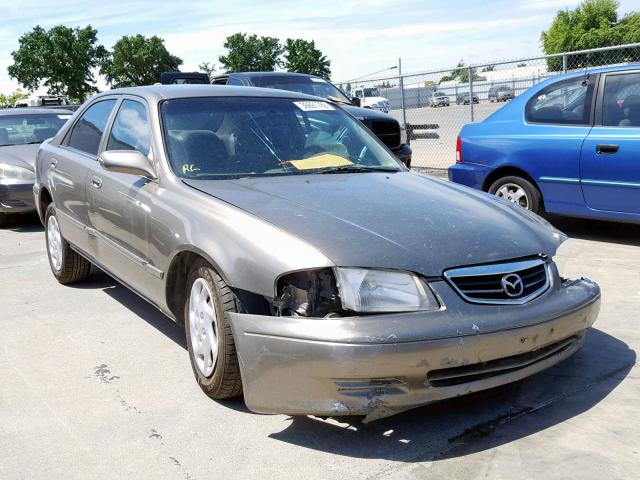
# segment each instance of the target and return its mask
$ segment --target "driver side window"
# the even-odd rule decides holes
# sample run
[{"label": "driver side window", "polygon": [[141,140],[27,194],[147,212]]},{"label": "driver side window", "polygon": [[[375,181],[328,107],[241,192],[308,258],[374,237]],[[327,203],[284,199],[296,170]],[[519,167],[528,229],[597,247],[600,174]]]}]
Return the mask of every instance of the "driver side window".
[{"label": "driver side window", "polygon": [[108,140],[106,150],[136,150],[148,156],[150,149],[150,132],[147,114],[145,106],[139,102],[131,100],[125,99],[122,103],[116,115]]},{"label": "driver side window", "polygon": [[525,110],[525,117],[528,122],[538,123],[557,124],[586,125],[590,123],[591,105],[593,86],[588,77],[580,76],[579,77],[560,81],[544,88],[528,101]]}]

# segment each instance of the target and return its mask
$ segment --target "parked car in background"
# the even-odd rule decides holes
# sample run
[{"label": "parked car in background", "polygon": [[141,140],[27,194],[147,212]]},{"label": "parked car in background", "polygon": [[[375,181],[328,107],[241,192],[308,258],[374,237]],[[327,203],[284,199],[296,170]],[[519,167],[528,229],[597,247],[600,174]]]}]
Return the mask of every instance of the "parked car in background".
[{"label": "parked car in background", "polygon": [[381,111],[387,113],[389,112],[391,106],[389,100],[381,95],[377,87],[360,87],[352,90],[352,94],[355,99],[357,99],[357,106]]},{"label": "parked car in background", "polygon": [[35,211],[33,200],[34,170],[37,151],[43,141],[54,136],[71,115],[70,111],[36,108],[0,109],[0,226],[7,221],[9,215]]},{"label": "parked car in background", "polygon": [[369,421],[422,405],[519,380],[547,368],[577,352],[599,311],[600,293],[595,282],[561,278],[552,256],[567,237],[528,211],[478,192],[407,170],[367,128],[329,100],[282,90],[188,85],[170,85],[121,89],[94,96],[54,139],[42,145],[37,160],[36,202],[46,227],[45,241],[52,273],[61,284],[86,279],[93,262],[183,326],[193,373],[203,393],[218,400],[243,394],[248,408],[255,412],[324,415],[367,415]]},{"label": "parked car in background", "polygon": [[515,97],[513,88],[507,85],[498,85],[490,87],[488,94],[488,98],[490,102],[505,102],[514,98]]},{"label": "parked car in background", "polygon": [[[469,92],[464,92],[466,93],[461,93],[456,96],[456,104],[458,105],[462,104],[465,105],[469,105],[470,103],[470,97]],[[473,99],[473,103],[475,104],[479,103],[479,97],[475,94],[474,93],[472,97]]]},{"label": "parked car in background", "polygon": [[[364,108],[353,105],[353,101],[343,92],[334,85],[320,77],[305,74],[282,72],[240,72],[221,75],[214,78],[211,82],[218,85],[247,86],[277,89],[313,95],[327,99],[338,105],[363,122],[406,166],[410,167],[412,154],[410,143],[406,130],[398,121],[389,115],[372,109]],[[359,99],[355,100],[359,105]]]},{"label": "parked car in background", "polygon": [[533,87],[483,121],[465,125],[459,135],[455,166],[449,168],[449,177],[452,181],[487,191],[535,212],[635,222],[640,222],[640,68],[635,66],[601,68],[554,77]]},{"label": "parked car in background", "polygon": [[176,72],[161,72],[161,84],[208,84],[211,82],[210,78],[208,74],[203,72]]},{"label": "parked car in background", "polygon": [[432,107],[449,106],[451,101],[449,96],[447,96],[444,92],[436,91],[430,93],[427,98],[427,106]]},{"label": "parked car in background", "polygon": [[58,107],[65,106],[69,104],[69,98],[65,95],[32,95],[27,98],[21,99],[15,102],[14,107]]}]

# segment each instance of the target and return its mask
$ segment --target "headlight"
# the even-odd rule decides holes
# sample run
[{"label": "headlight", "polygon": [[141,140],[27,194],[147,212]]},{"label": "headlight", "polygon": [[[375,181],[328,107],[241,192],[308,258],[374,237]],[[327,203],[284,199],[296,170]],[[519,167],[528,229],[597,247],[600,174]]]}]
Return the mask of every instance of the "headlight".
[{"label": "headlight", "polygon": [[35,177],[34,172],[28,169],[18,166],[0,163],[0,179],[16,179],[33,180]]},{"label": "headlight", "polygon": [[358,268],[336,268],[336,276],[342,307],[356,312],[399,312],[433,310],[439,309],[440,305],[427,284],[416,276],[410,273],[382,270],[377,270]]}]

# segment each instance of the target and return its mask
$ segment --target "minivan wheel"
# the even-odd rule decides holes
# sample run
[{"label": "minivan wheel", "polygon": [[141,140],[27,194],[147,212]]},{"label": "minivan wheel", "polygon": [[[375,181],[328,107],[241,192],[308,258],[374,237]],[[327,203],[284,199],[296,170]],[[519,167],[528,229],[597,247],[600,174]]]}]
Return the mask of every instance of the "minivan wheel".
[{"label": "minivan wheel", "polygon": [[205,394],[214,399],[223,399],[237,396],[243,393],[239,366],[231,327],[227,318],[227,312],[236,312],[240,309],[235,295],[222,279],[203,259],[193,267],[188,279],[184,312],[184,322],[190,361],[196,381]]},{"label": "minivan wheel", "polygon": [[54,205],[50,204],[46,211],[45,220],[45,232],[47,252],[49,263],[53,274],[60,284],[67,284],[81,281],[90,275],[91,263],[71,248],[70,244],[65,240],[61,233]]},{"label": "minivan wheel", "polygon": [[533,212],[538,214],[542,214],[542,201],[540,192],[531,182],[521,177],[515,176],[506,176],[495,181],[489,188],[489,193],[493,194],[499,197],[516,204]]}]

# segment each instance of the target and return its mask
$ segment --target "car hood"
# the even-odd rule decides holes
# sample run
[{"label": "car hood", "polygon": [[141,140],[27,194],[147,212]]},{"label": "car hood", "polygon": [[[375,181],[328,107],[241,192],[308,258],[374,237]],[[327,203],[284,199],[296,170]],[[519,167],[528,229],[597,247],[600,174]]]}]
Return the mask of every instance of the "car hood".
[{"label": "car hood", "polygon": [[449,267],[497,261],[546,253],[553,256],[557,247],[566,237],[537,216],[519,212],[520,208],[476,191],[411,172],[389,173],[375,173],[312,175],[213,181],[199,180],[184,180],[192,187],[244,210],[308,242],[320,250],[337,265],[408,270],[428,276],[439,276]]},{"label": "car hood", "polygon": [[393,120],[397,122],[392,116],[377,110],[370,109],[342,104],[339,104],[342,108],[351,114],[359,120],[379,120],[386,121]]},{"label": "car hood", "polygon": [[24,144],[22,145],[18,145],[4,146],[0,147],[0,163],[7,163],[25,168],[34,171],[35,169],[35,161],[40,144]]}]

